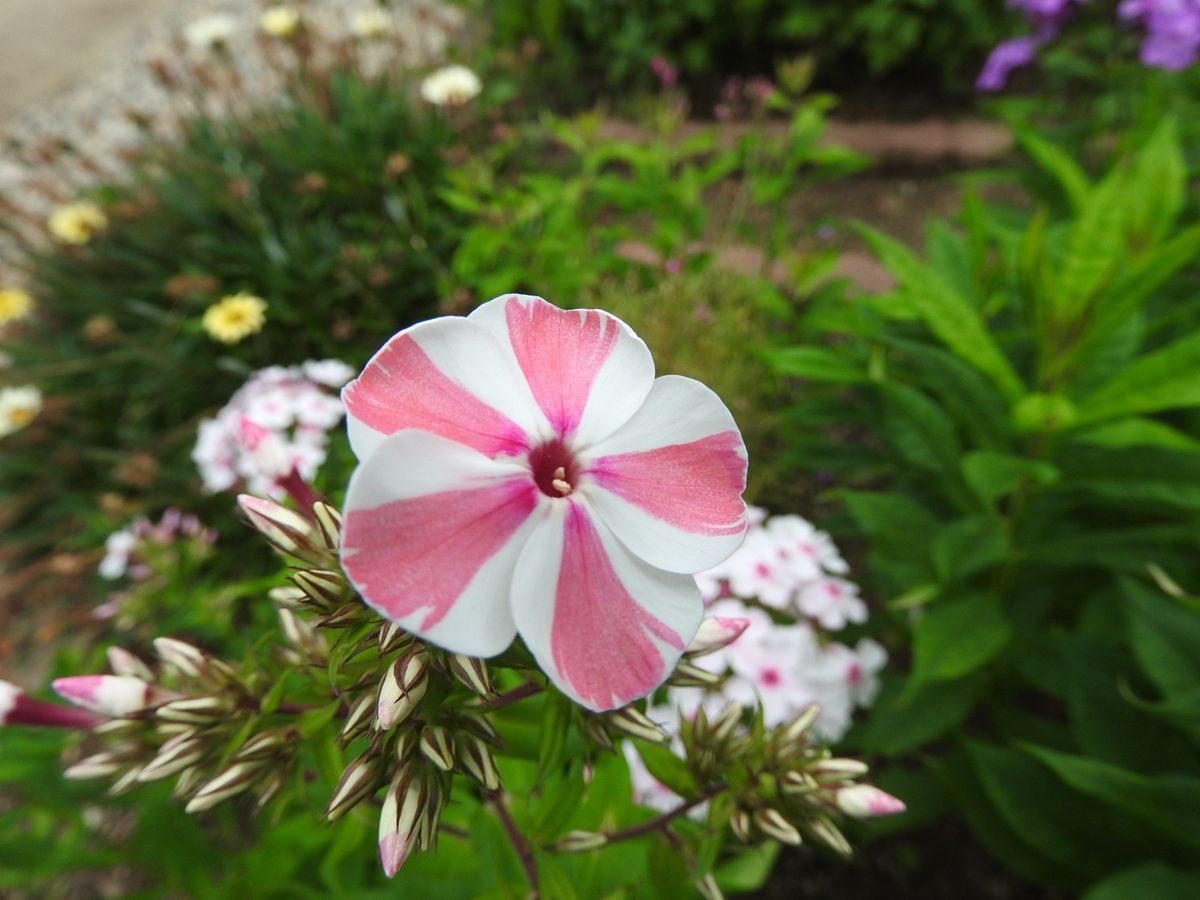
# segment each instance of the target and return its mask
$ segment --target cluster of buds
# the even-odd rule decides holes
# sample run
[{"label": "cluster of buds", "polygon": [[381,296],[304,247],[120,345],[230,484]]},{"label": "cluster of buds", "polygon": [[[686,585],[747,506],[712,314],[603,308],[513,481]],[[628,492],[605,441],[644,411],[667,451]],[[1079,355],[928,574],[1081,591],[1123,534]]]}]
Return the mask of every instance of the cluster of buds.
[{"label": "cluster of buds", "polygon": [[855,759],[833,757],[828,750],[813,743],[809,733],[820,711],[813,704],[791,721],[766,730],[758,720],[748,729],[739,726],[745,711],[733,702],[711,717],[701,707],[692,719],[681,721],[680,734],[689,769],[699,784],[722,785],[729,798],[729,827],[738,840],[749,843],[759,836],[794,845],[801,844],[805,835],[848,857],[852,848],[834,820],[839,814],[859,818],[903,812],[905,804],[875,787],[858,781],[868,773],[868,765]]}]

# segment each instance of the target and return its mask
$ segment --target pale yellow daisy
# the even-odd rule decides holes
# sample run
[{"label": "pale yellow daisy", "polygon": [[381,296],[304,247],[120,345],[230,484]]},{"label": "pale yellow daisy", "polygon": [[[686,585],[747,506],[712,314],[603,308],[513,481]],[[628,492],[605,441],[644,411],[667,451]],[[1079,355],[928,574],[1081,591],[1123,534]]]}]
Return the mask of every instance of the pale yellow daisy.
[{"label": "pale yellow daisy", "polygon": [[11,434],[24,428],[33,420],[41,409],[42,399],[40,391],[34,386],[0,388],[0,437]]},{"label": "pale yellow daisy", "polygon": [[27,318],[33,310],[34,300],[28,292],[15,288],[0,289],[0,326]]},{"label": "pale yellow daisy", "polygon": [[98,205],[90,201],[80,201],[58,207],[51,215],[48,221],[48,229],[53,237],[63,243],[78,245],[86,244],[97,234],[103,231],[108,225],[107,217]]},{"label": "pale yellow daisy", "polygon": [[299,10],[294,7],[283,4],[278,4],[266,8],[261,15],[259,21],[260,29],[265,33],[274,37],[285,38],[292,37],[300,27],[301,17]]},{"label": "pale yellow daisy", "polygon": [[215,340],[228,344],[234,344],[261,330],[265,324],[267,304],[262,298],[245,292],[241,292],[227,296],[207,309],[203,315],[202,324],[207,333]]}]

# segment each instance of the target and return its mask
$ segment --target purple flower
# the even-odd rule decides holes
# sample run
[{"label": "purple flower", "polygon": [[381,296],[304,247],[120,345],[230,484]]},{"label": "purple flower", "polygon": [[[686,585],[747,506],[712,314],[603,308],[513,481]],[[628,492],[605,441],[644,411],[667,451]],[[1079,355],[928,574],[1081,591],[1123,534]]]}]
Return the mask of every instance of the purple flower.
[{"label": "purple flower", "polygon": [[1175,71],[1191,66],[1200,54],[1200,0],[1125,0],[1119,5],[1118,14],[1121,18],[1144,27],[1146,32],[1140,51],[1140,60],[1148,66]]},{"label": "purple flower", "polygon": [[1025,36],[1000,43],[993,49],[976,81],[976,89],[983,91],[993,92],[1003,89],[1012,70],[1033,62],[1041,42],[1032,36]]},{"label": "purple flower", "polygon": [[678,79],[678,69],[672,65],[664,58],[660,56],[655,56],[650,61],[648,65],[664,90],[670,90],[676,86]]}]

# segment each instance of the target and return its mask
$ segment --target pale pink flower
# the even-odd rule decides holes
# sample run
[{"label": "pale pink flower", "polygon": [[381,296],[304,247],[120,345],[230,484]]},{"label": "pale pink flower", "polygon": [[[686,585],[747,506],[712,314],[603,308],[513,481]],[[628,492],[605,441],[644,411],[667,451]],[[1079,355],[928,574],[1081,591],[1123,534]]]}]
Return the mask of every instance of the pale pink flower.
[{"label": "pale pink flower", "polygon": [[765,605],[780,609],[788,607],[793,599],[797,584],[787,560],[779,557],[775,540],[762,528],[749,531],[744,543],[730,559],[720,568],[732,594],[745,598],[756,598]]},{"label": "pale pink flower", "polygon": [[804,580],[818,578],[825,572],[842,575],[848,571],[848,566],[827,534],[817,529],[803,518],[793,515],[773,516],[765,525],[766,531],[777,541],[777,552],[781,560],[787,562],[789,569],[797,579]]},{"label": "pale pink flower", "polygon": [[56,679],[52,684],[53,689],[66,700],[89,711],[108,716],[122,716],[144,709],[151,701],[153,689],[148,683],[134,676],[102,675],[82,675]]},{"label": "pale pink flower", "polygon": [[857,784],[836,790],[835,801],[839,809],[847,815],[858,818],[864,818],[890,815],[904,812],[906,808],[902,801],[872,785],[866,784]]},{"label": "pale pink flower", "polygon": [[446,317],[414,325],[393,337],[343,391],[351,445],[361,462],[347,489],[342,566],[369,605],[425,639],[456,652],[487,658],[504,650],[518,633],[557,687],[592,710],[614,709],[649,693],[668,675],[699,625],[704,606],[692,574],[713,566],[735,550],[746,531],[744,443],[730,413],[713,392],[695,380],[669,375],[657,378],[648,348],[624,323],[602,310],[560,310],[538,297],[506,295],[482,305],[468,317]]},{"label": "pale pink flower", "polygon": [[849,623],[863,623],[867,617],[867,607],[859,595],[858,587],[851,582],[838,578],[823,578],[807,585],[799,591],[797,608],[803,614],[817,620],[822,627],[831,630],[839,630]]}]

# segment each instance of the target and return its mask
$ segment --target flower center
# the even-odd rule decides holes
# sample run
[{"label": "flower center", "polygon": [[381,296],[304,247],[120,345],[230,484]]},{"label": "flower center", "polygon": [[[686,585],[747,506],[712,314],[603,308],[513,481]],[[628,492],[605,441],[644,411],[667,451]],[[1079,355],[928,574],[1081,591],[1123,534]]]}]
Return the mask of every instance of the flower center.
[{"label": "flower center", "polygon": [[577,482],[579,474],[576,462],[570,451],[560,439],[555,438],[532,449],[529,454],[528,460],[533,478],[538,488],[547,496],[561,498],[571,494]]}]

